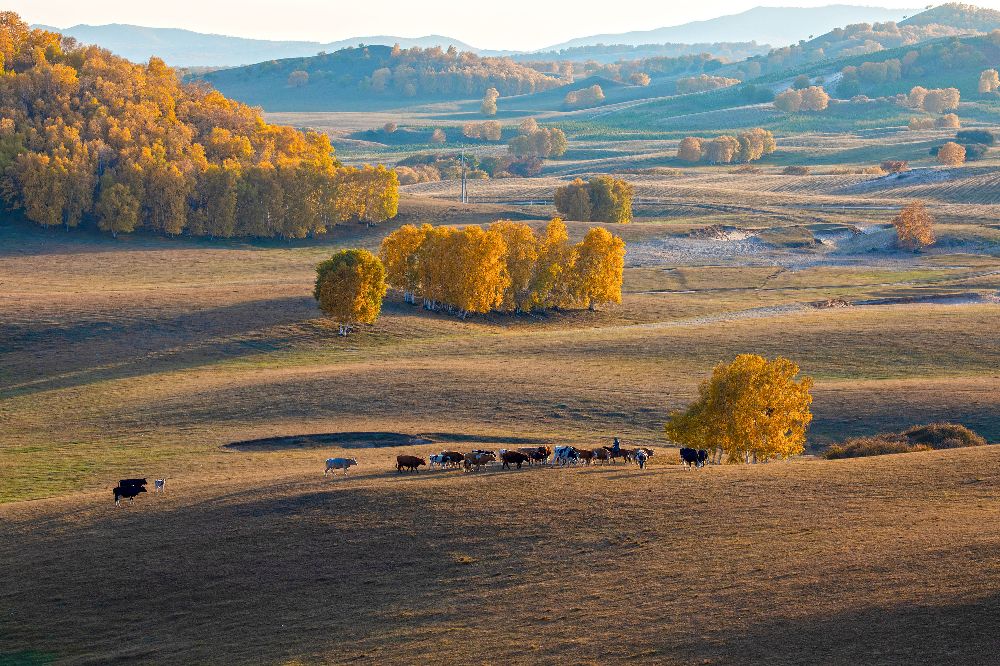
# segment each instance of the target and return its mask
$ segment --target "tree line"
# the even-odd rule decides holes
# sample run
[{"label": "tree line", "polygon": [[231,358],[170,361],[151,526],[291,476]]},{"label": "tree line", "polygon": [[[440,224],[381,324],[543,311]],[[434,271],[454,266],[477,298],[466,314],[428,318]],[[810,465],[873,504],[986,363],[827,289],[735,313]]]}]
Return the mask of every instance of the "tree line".
[{"label": "tree line", "polygon": [[174,71],[157,58],[139,66],[95,46],[82,46],[53,32],[29,28],[15,13],[0,13],[0,188],[9,206],[23,210],[27,218],[41,225],[75,227],[88,221],[115,235],[141,229],[168,234],[304,237],[351,218],[375,223],[396,216],[399,186],[394,172],[383,167],[346,168],[337,161],[327,136],[266,123],[259,111],[229,99],[204,85],[182,84]]},{"label": "tree line", "polygon": [[677,157],[684,162],[696,163],[704,160],[710,163],[727,164],[735,161],[747,163],[758,160],[776,151],[776,143],[772,133],[762,128],[753,128],[736,136],[724,135],[711,140],[694,137],[686,137],[679,143]]},{"label": "tree line", "polygon": [[549,309],[593,308],[604,303],[620,303],[625,250],[624,241],[602,228],[591,228],[580,243],[571,244],[565,224],[556,217],[540,235],[526,224],[500,220],[486,227],[470,226],[460,229],[446,226],[406,225],[384,238],[380,251],[388,285],[401,292],[407,302],[416,303],[419,298],[427,309],[452,311],[464,317],[470,313],[539,311]]}]

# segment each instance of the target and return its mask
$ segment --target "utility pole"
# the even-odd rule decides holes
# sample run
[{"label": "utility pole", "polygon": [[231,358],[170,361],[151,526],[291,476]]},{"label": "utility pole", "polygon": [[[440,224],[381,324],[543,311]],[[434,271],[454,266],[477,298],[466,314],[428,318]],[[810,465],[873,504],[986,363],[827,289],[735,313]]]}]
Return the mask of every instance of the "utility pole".
[{"label": "utility pole", "polygon": [[467,188],[467,178],[464,145],[463,143],[461,154],[461,203],[468,203]]}]

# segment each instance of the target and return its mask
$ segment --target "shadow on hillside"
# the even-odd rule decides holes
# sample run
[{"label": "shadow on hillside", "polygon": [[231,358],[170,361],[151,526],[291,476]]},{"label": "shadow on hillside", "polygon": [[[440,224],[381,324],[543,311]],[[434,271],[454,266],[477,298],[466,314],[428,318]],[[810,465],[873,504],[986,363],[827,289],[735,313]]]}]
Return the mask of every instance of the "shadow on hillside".
[{"label": "shadow on hillside", "polygon": [[726,638],[707,650],[699,646],[690,646],[691,653],[717,664],[909,664],[940,664],[985,665],[996,664],[1000,646],[996,628],[1000,623],[1000,593],[975,600],[937,605],[900,604],[893,606],[875,606],[832,615],[790,619],[779,618],[751,626],[745,630],[720,634]]},{"label": "shadow on hillside", "polygon": [[0,397],[10,397],[54,389],[84,385],[103,380],[132,377],[282,349],[295,342],[296,333],[274,334],[268,328],[301,323],[318,315],[311,297],[283,297],[191,311],[173,316],[124,318],[120,320],[80,320],[62,325],[42,325],[0,324],[0,337],[4,342],[0,364],[5,370],[4,382],[0,384]]}]

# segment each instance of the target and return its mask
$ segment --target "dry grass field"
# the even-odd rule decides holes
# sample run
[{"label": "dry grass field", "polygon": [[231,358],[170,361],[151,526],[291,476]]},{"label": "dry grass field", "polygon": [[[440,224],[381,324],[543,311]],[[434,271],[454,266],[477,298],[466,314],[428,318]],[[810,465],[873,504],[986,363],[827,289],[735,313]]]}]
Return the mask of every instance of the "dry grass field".
[{"label": "dry grass field", "polygon": [[[249,242],[132,237],[115,240],[0,222],[0,664],[71,663],[921,663],[990,664],[997,654],[1000,449],[947,451],[834,462],[807,457],[787,463],[684,471],[661,436],[668,411],[685,405],[714,364],[743,352],[789,356],[817,380],[809,452],[834,440],[937,420],[956,420],[1000,441],[997,226],[962,204],[941,218],[942,247],[916,256],[888,248],[887,210],[810,210],[805,204],[861,182],[852,175],[829,181],[755,175],[756,196],[731,179],[696,173],[674,181],[649,177],[641,187],[666,193],[620,232],[628,243],[624,303],[595,312],[458,319],[388,300],[379,322],[344,339],[320,316],[310,295],[315,264],[340,246],[376,247],[387,228],[345,227],[324,240]],[[391,467],[395,454],[531,443],[600,445],[614,436],[658,449],[644,473],[632,466],[398,475]],[[510,189],[489,203],[453,204],[418,186],[404,200],[400,220],[463,224],[507,217],[544,222],[545,209]],[[362,446],[248,450],[225,445],[261,437],[340,432],[395,432],[428,436],[437,444],[399,449]],[[131,507],[113,508],[110,490],[120,477],[168,478],[165,495],[142,494]],[[332,455],[356,456],[361,464],[349,477],[322,478],[323,459]],[[831,297],[852,301],[854,308],[814,308]],[[496,182],[497,188],[525,188],[525,181]],[[569,223],[576,239],[590,225]]]}]

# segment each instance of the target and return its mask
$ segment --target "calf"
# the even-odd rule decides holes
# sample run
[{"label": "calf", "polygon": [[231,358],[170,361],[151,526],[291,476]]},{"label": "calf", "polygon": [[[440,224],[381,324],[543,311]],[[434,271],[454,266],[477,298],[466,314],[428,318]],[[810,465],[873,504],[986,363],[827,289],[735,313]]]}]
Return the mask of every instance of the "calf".
[{"label": "calf", "polygon": [[163,479],[156,479],[154,482],[154,492],[163,492],[165,487],[165,478]]},{"label": "calf", "polygon": [[443,454],[434,454],[428,457],[429,463],[428,468],[432,470],[436,464],[443,469],[445,464],[445,460]]},{"label": "calf", "polygon": [[350,458],[341,458],[331,458],[326,460],[326,467],[324,472],[324,476],[331,470],[343,469],[344,475],[347,475],[349,468],[358,464],[356,459]]},{"label": "calf", "polygon": [[130,505],[138,494],[147,492],[145,487],[142,485],[127,485],[123,487],[120,485],[113,489],[113,491],[115,506],[120,506],[121,499],[125,498],[129,499]]},{"label": "calf", "polygon": [[631,460],[638,462],[637,457],[640,452],[644,454],[646,460],[654,455],[654,451],[652,449],[643,447],[638,447],[630,451],[631,456],[630,457]]},{"label": "calf", "polygon": [[428,464],[424,459],[416,456],[408,455],[399,455],[397,458],[397,464],[396,466],[397,472],[402,472],[404,469],[416,472],[419,466]]},{"label": "calf", "polygon": [[509,469],[511,464],[516,464],[517,469],[521,469],[523,463],[530,460],[529,456],[519,451],[507,451],[501,455],[502,465],[502,469]]},{"label": "calf", "polygon": [[645,464],[650,454],[647,453],[645,449],[638,448],[633,453],[633,457],[640,469],[640,470],[644,469]]}]

